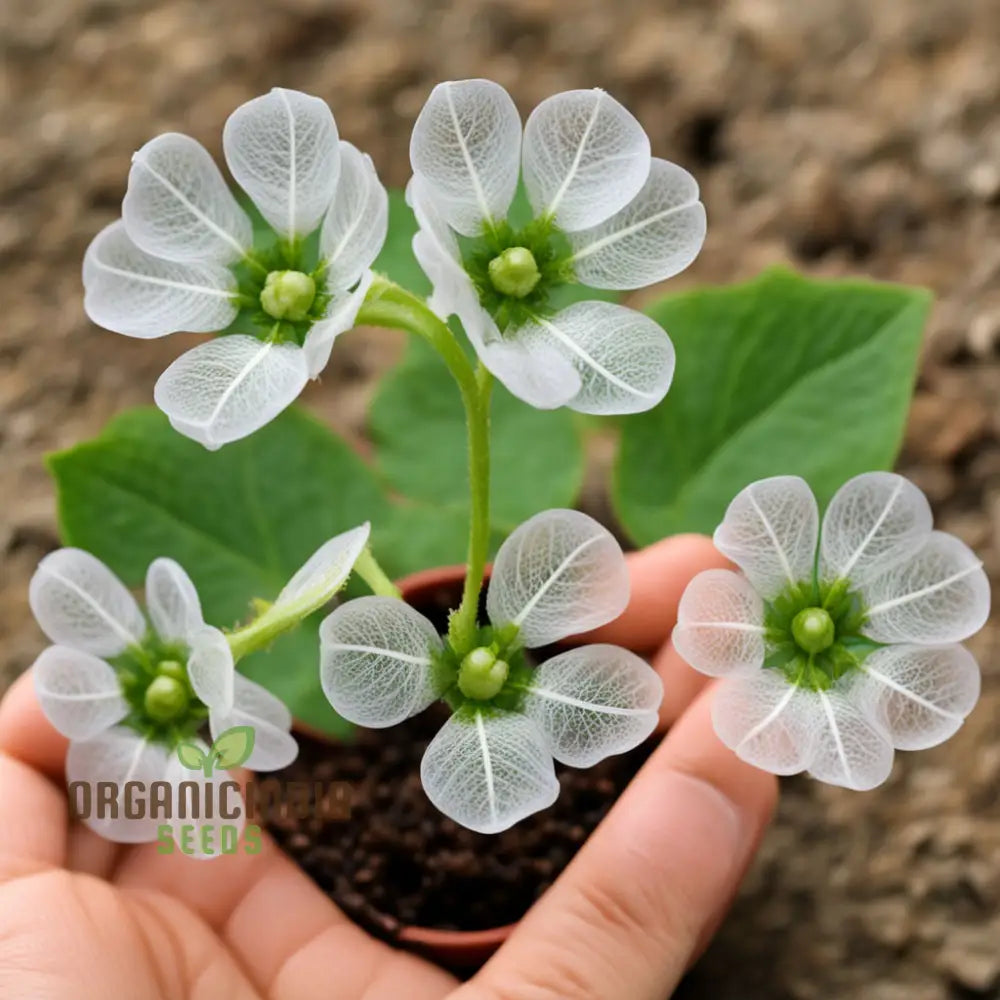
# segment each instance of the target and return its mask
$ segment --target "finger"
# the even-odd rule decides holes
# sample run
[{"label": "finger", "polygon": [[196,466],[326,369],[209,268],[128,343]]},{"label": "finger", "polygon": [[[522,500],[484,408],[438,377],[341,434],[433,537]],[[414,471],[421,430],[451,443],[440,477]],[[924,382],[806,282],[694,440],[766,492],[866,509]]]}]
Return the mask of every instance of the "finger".
[{"label": "finger", "polygon": [[0,750],[21,761],[60,785],[63,781],[65,759],[68,741],[55,730],[42,711],[35,694],[32,675],[30,669],[15,680],[0,704]]},{"label": "finger", "polygon": [[660,718],[659,729],[664,730],[673,725],[683,714],[710,682],[710,678],[695,670],[684,660],[669,639],[652,660],[652,664],[663,680],[664,696],[660,708]]},{"label": "finger", "polygon": [[562,876],[520,924],[508,942],[455,998],[465,1000],[496,996],[571,996],[576,1000],[626,996],[633,1000],[660,1000],[672,992],[704,936],[733,893],[772,812],[776,796],[776,779],[740,761],[718,741],[712,730],[709,709],[711,689],[703,693],[672,730]]},{"label": "finger", "polygon": [[627,556],[631,582],[631,594],[629,603],[622,615],[613,622],[582,637],[585,642],[605,642],[622,645],[641,653],[648,653],[660,647],[666,640],[676,621],[678,604],[686,586],[697,573],[710,568],[726,567],[730,563],[716,550],[708,536],[686,534],[670,537]]}]

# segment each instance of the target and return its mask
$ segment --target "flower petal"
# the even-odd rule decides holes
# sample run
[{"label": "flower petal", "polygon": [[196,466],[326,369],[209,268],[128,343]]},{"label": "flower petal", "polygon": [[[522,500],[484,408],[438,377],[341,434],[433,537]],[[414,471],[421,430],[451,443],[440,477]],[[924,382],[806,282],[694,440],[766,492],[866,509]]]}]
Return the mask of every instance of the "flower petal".
[{"label": "flower petal", "polygon": [[349,722],[373,728],[382,728],[394,725],[422,711],[436,699],[431,656],[443,647],[435,628],[425,617],[403,602],[392,598],[366,596],[344,603],[325,619],[320,628],[321,652],[321,683],[326,696],[335,710]]},{"label": "flower petal", "polygon": [[501,832],[528,816],[552,805],[558,796],[559,785],[554,772],[553,760],[543,735],[534,721],[520,714],[499,711],[487,716],[476,710],[469,717],[454,715],[446,722],[425,751],[421,764],[421,778],[424,789],[434,806],[457,823],[479,833],[492,834]]},{"label": "flower petal", "polygon": [[869,790],[883,783],[891,772],[894,755],[892,745],[885,730],[859,710],[845,695],[835,690],[814,692],[811,697],[815,736],[812,757],[808,769],[811,776],[828,783],[860,791]]},{"label": "flower petal", "polygon": [[578,280],[592,287],[623,290],[641,288],[672,277],[687,268],[699,253],[706,235],[706,217],[704,205],[699,201],[699,187],[693,176],[681,167],[659,158],[653,158],[649,175],[642,189],[626,206],[598,225],[568,235],[574,253],[571,263]]},{"label": "flower petal", "polygon": [[521,138],[521,121],[514,102],[501,86],[489,80],[475,79],[441,83],[434,88],[415,122],[410,145],[410,158],[414,173],[426,182],[448,223],[464,236],[479,236],[484,222],[504,219],[517,187]]},{"label": "flower petal", "polygon": [[978,701],[981,686],[980,671],[975,659],[963,646],[953,644],[933,647],[905,645],[887,647],[877,650],[864,660],[859,677],[850,691],[851,700],[886,729],[895,748],[905,750],[919,750],[938,745],[953,736]]},{"label": "flower petal", "polygon": [[141,249],[158,257],[184,262],[213,261],[222,265],[239,260],[252,245],[252,225],[230,191],[209,153],[195,139],[176,133],[167,133],[147,142],[133,157],[127,191],[122,207],[123,221],[129,237]]},{"label": "flower petal", "polygon": [[223,144],[226,160],[233,176],[268,222],[280,235],[290,240],[307,236],[318,227],[334,196],[340,170],[341,153],[335,121],[328,105],[321,99],[293,90],[274,88],[268,93],[243,104],[230,115],[224,127]]},{"label": "flower petal", "polygon": [[677,651],[692,667],[705,674],[716,677],[748,674],[762,667],[765,655],[764,605],[762,600],[744,576],[729,570],[713,569],[699,573],[688,585],[679,604],[677,624],[672,633],[672,641]]},{"label": "flower petal", "polygon": [[574,510],[555,509],[540,513],[519,526],[503,543],[494,561],[487,602],[488,617],[496,627],[511,623],[518,625],[522,642],[529,648],[545,645],[610,622],[623,612],[629,600],[630,585],[628,571],[620,546],[608,530],[591,517]]},{"label": "flower petal", "polygon": [[310,328],[304,340],[303,350],[309,378],[313,379],[318,378],[328,364],[335,341],[340,335],[353,327],[375,276],[372,271],[365,271],[354,290],[333,298],[328,305],[325,318],[314,323]]},{"label": "flower petal", "polygon": [[809,701],[813,693],[790,684],[779,671],[762,670],[750,676],[731,678],[721,683],[712,703],[712,717],[715,730],[722,742],[744,760],[757,767],[778,775],[796,774],[808,767],[813,755],[814,731],[814,713]]},{"label": "flower petal", "polygon": [[232,708],[228,713],[210,712],[210,727],[213,739],[228,729],[237,726],[251,726],[254,731],[254,746],[251,754],[242,766],[255,771],[269,771],[281,769],[292,763],[298,755],[298,744],[290,733],[292,718],[284,703],[265,688],[236,672],[234,676],[234,699]]},{"label": "flower petal", "polygon": [[524,181],[530,201],[537,214],[553,216],[560,227],[569,232],[596,226],[621,209],[638,194],[647,180],[651,165],[650,142],[641,125],[627,109],[603,91],[595,89],[569,91],[549,97],[535,108],[525,126],[522,156]]},{"label": "flower petal", "polygon": [[189,681],[193,690],[201,702],[212,711],[228,715],[234,703],[235,668],[231,650],[225,635],[216,627],[205,625],[189,637],[190,651],[187,667]]},{"label": "flower petal", "polygon": [[863,634],[879,642],[933,644],[960,642],[980,630],[988,618],[990,605],[990,586],[980,560],[970,548],[954,536],[936,531],[931,533],[925,544],[909,558],[864,583],[860,589],[867,611]]},{"label": "flower petal", "polygon": [[170,365],[157,381],[153,398],[176,430],[212,450],[247,436],[268,423],[298,397],[309,378],[304,351],[295,344],[263,342],[247,335],[229,335],[200,345],[185,353]]},{"label": "flower petal", "polygon": [[802,478],[791,476],[779,476],[755,482],[741,491],[729,506],[724,519],[714,534],[715,546],[742,569],[760,595],[768,601],[789,586],[812,581],[818,533],[818,510],[812,491]]},{"label": "flower petal", "polygon": [[[166,747],[146,740],[130,728],[118,726],[100,734],[93,739],[70,742],[66,760],[66,779],[70,786],[77,782],[90,784],[91,812],[81,818],[85,825],[106,839],[121,843],[142,843],[157,839],[157,829],[162,820],[147,809],[140,819],[129,807],[131,797],[133,807],[141,801],[136,783],[141,783],[147,790],[154,782],[166,780],[169,757]],[[112,787],[115,809],[105,809],[103,815],[98,815],[98,783],[109,783],[103,788]],[[71,797],[76,801],[71,789]]]},{"label": "flower petal", "polygon": [[133,243],[120,220],[106,227],[91,241],[83,262],[84,307],[91,320],[101,326],[118,333],[142,339],[160,337],[177,331],[210,332],[221,330],[230,324],[239,310],[233,299],[238,289],[236,279],[227,268],[213,263],[178,263],[147,254]]},{"label": "flower petal", "polygon": [[593,644],[574,649],[549,659],[534,671],[523,709],[524,713],[535,720],[546,735],[552,756],[560,762],[576,767],[590,767],[606,757],[633,749],[652,733],[658,721],[658,709],[663,697],[663,686],[660,677],[644,660],[623,648],[604,644]]},{"label": "flower petal", "polygon": [[867,579],[908,557],[926,541],[932,530],[933,516],[925,496],[917,487],[901,476],[886,472],[871,472],[854,477],[841,487],[830,502],[822,522],[820,558],[820,578],[826,582],[849,578],[854,584]]},{"label": "flower petal", "polygon": [[29,601],[34,617],[51,641],[99,656],[113,656],[134,645],[140,645],[146,631],[146,623],[137,603],[121,581],[102,562],[83,550],[64,547],[42,558],[30,584]]},{"label": "flower petal", "polygon": [[75,740],[88,740],[118,722],[128,714],[129,706],[123,697],[115,671],[104,661],[87,653],[57,645],[46,648],[35,661],[32,671],[36,696],[46,717],[61,734]]},{"label": "flower petal", "polygon": [[327,287],[335,291],[342,291],[354,286],[379,255],[386,238],[388,226],[388,194],[379,179],[371,158],[349,143],[341,140],[341,172],[334,199],[323,221],[320,239],[320,255],[326,266]]},{"label": "flower petal", "polygon": [[594,300],[575,303],[548,318],[538,317],[516,331],[512,336],[529,350],[535,369],[541,372],[548,363],[541,349],[556,350],[576,368],[581,388],[567,404],[579,412],[602,415],[626,414],[646,411],[659,403],[667,393],[674,374],[675,352],[669,336],[655,321],[639,312],[616,304]]},{"label": "flower petal", "polygon": [[296,614],[302,618],[320,608],[333,598],[350,576],[355,563],[367,544],[370,533],[370,524],[366,523],[342,533],[330,539],[318,548],[292,577],[282,590],[273,605],[286,615]]},{"label": "flower petal", "polygon": [[146,598],[147,610],[157,633],[162,640],[186,642],[191,634],[204,624],[200,601],[193,583],[184,569],[174,560],[162,557],[157,559],[149,566],[146,577]]},{"label": "flower petal", "polygon": [[558,347],[537,336],[530,341],[521,338],[510,341],[499,339],[487,343],[471,332],[476,329],[463,321],[463,325],[484,364],[495,377],[499,379],[510,392],[526,403],[538,409],[553,409],[570,404],[580,395],[583,383],[573,364]]}]

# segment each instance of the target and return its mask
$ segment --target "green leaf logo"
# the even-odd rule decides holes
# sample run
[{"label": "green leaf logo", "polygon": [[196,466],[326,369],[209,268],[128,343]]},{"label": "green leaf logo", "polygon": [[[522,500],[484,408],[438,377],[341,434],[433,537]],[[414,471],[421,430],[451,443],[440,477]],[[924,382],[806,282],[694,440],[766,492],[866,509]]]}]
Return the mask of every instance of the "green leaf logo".
[{"label": "green leaf logo", "polygon": [[195,743],[186,742],[178,745],[177,750],[178,759],[185,768],[192,770],[202,770],[207,756]]},{"label": "green leaf logo", "polygon": [[180,743],[177,748],[178,759],[186,769],[202,771],[206,777],[210,777],[214,769],[223,771],[241,765],[251,756],[255,742],[255,732],[252,726],[244,725],[231,728],[221,733],[206,754],[197,744],[189,742]]}]

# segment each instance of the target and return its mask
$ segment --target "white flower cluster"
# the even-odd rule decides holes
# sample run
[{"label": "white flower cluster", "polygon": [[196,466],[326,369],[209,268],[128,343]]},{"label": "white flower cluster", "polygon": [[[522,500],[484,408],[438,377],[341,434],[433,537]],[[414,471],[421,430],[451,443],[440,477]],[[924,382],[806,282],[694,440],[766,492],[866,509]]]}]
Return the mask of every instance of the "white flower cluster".
[{"label": "white flower cluster", "polygon": [[715,535],[715,545],[744,571],[710,570],[694,578],[682,598],[673,643],[684,658],[703,674],[726,678],[715,698],[713,716],[718,736],[744,760],[776,774],[807,772],[820,780],[855,789],[875,788],[889,776],[895,749],[914,750],[935,746],[953,735],[979,698],[980,676],[976,661],[960,643],[981,628],[989,615],[990,587],[978,557],[959,539],[932,529],[932,514],[923,493],[899,475],[878,472],[861,475],[847,482],[832,499],[820,525],[817,503],[806,482],[796,477],[777,477],[752,484],[735,497]]}]

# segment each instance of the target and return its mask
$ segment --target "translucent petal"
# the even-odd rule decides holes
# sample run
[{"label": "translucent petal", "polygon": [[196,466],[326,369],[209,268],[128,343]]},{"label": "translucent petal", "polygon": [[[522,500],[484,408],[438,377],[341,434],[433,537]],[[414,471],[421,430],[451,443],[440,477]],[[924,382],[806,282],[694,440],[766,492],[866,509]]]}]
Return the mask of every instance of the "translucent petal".
[{"label": "translucent petal", "polygon": [[157,634],[164,640],[186,642],[191,635],[204,624],[203,616],[199,598],[193,583],[183,568],[175,560],[160,557],[149,566],[146,577],[146,598],[147,610]]},{"label": "translucent petal", "polygon": [[118,578],[99,560],[85,551],[74,548],[62,548],[42,558],[30,584],[29,603],[39,625],[51,641],[100,656],[112,656],[122,652],[129,646],[141,644],[146,631],[145,620],[135,600]]},{"label": "translucent petal", "polygon": [[526,817],[553,804],[560,793],[552,758],[543,735],[534,721],[520,714],[499,711],[487,716],[477,711],[469,717],[454,715],[444,725],[427,748],[421,763],[421,779],[427,795],[436,808],[459,824],[479,833],[494,834],[507,829]]},{"label": "translucent petal", "polygon": [[930,507],[923,493],[905,478],[889,472],[873,472],[856,476],[841,487],[830,502],[823,519],[821,536],[820,577],[825,580],[849,579],[856,584],[905,559],[924,543],[931,532],[933,520]]},{"label": "translucent petal", "polygon": [[59,645],[46,648],[36,660],[32,671],[37,698],[46,717],[59,732],[71,739],[86,740],[114,725],[128,714],[129,706],[122,696],[116,673],[107,663],[87,653]]},{"label": "translucent petal", "polygon": [[237,281],[229,269],[214,263],[180,263],[152,256],[139,249],[129,238],[121,221],[116,221],[101,231],[88,247],[83,263],[84,305],[90,320],[117,333],[144,339],[159,337],[178,331],[207,332],[222,330],[230,324],[239,311],[232,298],[237,290]]},{"label": "translucent petal", "polygon": [[672,380],[675,364],[674,348],[667,333],[650,318],[624,306],[595,300],[575,303],[549,318],[540,317],[516,331],[513,337],[527,348],[536,371],[541,373],[550,362],[545,352],[557,351],[576,368],[581,388],[566,405],[580,412],[603,415],[636,413],[650,409],[664,398]]},{"label": "translucent petal", "polygon": [[641,658],[622,648],[604,644],[593,644],[574,649],[551,658],[534,671],[523,709],[524,713],[535,720],[546,736],[552,756],[562,763],[577,767],[590,767],[606,757],[633,749],[652,733],[658,721],[658,709],[663,697],[663,686],[658,674]]},{"label": "translucent petal", "polygon": [[373,728],[390,727],[420,712],[436,699],[431,666],[431,655],[443,647],[435,628],[425,617],[403,602],[390,598],[370,596],[346,602],[325,619],[320,628],[321,652],[321,683],[326,696],[336,711],[350,722]]},{"label": "translucent petal", "polygon": [[224,264],[239,260],[252,245],[252,227],[249,219],[235,200],[209,153],[194,138],[169,132],[146,143],[133,157],[127,191],[122,208],[124,225],[131,240],[147,253],[170,260],[185,262],[208,261]]},{"label": "translucent petal", "polygon": [[597,226],[569,234],[569,240],[574,252],[572,264],[577,279],[592,287],[624,290],[641,288],[674,276],[688,267],[699,253],[706,235],[706,216],[695,178],[683,168],[659,158],[653,158],[650,173],[642,189],[626,206]]},{"label": "translucent petal", "polygon": [[863,713],[843,694],[835,690],[811,693],[811,709],[814,721],[815,736],[812,757],[808,769],[811,776],[828,783],[860,791],[872,789],[885,781],[891,771],[894,753],[887,732]]},{"label": "translucent petal", "polygon": [[591,517],[573,510],[557,509],[541,512],[519,526],[502,544],[494,561],[487,602],[488,615],[494,625],[517,624],[522,641],[528,648],[542,646],[610,622],[621,614],[629,601],[630,585],[628,571],[620,546],[608,530]]},{"label": "translucent petal", "polygon": [[[583,383],[573,364],[558,347],[537,336],[532,339],[504,340],[500,339],[486,343],[470,332],[470,338],[484,364],[495,377],[499,379],[510,392],[526,403],[539,409],[553,409],[570,404],[580,395]],[[467,332],[476,329],[463,321]]]},{"label": "translucent petal", "polygon": [[341,152],[334,117],[325,101],[294,90],[275,88],[268,93],[243,104],[231,114],[224,127],[223,144],[227,163],[233,176],[271,226],[286,239],[305,237],[318,227],[334,196],[341,166]]},{"label": "translucent petal", "polygon": [[255,771],[278,770],[291,764],[298,755],[298,744],[290,733],[292,718],[284,703],[265,688],[236,672],[234,676],[234,699],[232,708],[228,713],[210,712],[210,726],[213,740],[230,727],[248,725],[254,728],[254,745],[251,755],[242,766]]},{"label": "translucent petal", "polygon": [[340,295],[332,299],[327,309],[325,318],[314,323],[306,335],[302,348],[309,378],[318,378],[328,364],[335,341],[343,333],[354,327],[358,313],[364,303],[365,298],[375,276],[373,272],[366,270],[354,290]]},{"label": "translucent petal", "polygon": [[154,391],[155,401],[176,430],[212,450],[247,436],[268,423],[298,397],[309,378],[303,350],[293,343],[267,343],[247,335],[229,335],[200,345],[185,353],[170,365],[157,381]]},{"label": "translucent petal", "polygon": [[274,605],[285,614],[296,614],[302,618],[329,602],[346,582],[352,571],[355,563],[367,544],[371,526],[367,523],[342,533],[330,539],[317,549],[293,576],[282,590]]},{"label": "translucent petal", "polygon": [[355,285],[379,255],[386,238],[388,223],[388,195],[380,181],[370,157],[357,150],[352,144],[341,141],[341,172],[334,199],[324,219],[320,239],[320,255],[326,266],[327,288],[337,291],[343,291]]},{"label": "translucent petal", "polygon": [[957,731],[978,700],[981,686],[979,668],[973,656],[962,645],[928,646],[903,645],[881,648],[867,657],[849,696],[861,710],[879,722],[886,729],[896,749],[917,750],[929,748],[945,741]]},{"label": "translucent petal", "polygon": [[574,231],[597,225],[621,209],[640,192],[650,172],[651,160],[649,139],[639,123],[629,111],[605,92],[596,89],[564,92],[548,98],[535,108],[525,126],[522,156],[524,181],[530,201],[537,214],[552,215],[563,230]]},{"label": "translucent petal", "polygon": [[736,674],[748,674],[762,667],[765,654],[764,604],[762,600],[746,578],[739,574],[725,569],[713,569],[699,573],[688,585],[679,604],[677,624],[672,633],[673,644],[682,657],[694,668],[705,674],[718,677]]},{"label": "translucent petal", "polygon": [[862,630],[868,637],[883,643],[911,642],[925,644],[960,642],[977,632],[987,621],[990,605],[990,586],[980,560],[972,550],[957,538],[942,532],[932,532],[925,544],[909,558],[866,582],[860,589],[868,614]]},{"label": "translucent petal", "polygon": [[190,636],[190,651],[187,667],[190,684],[200,701],[211,710],[225,714],[231,711],[234,699],[234,681],[235,671],[233,658],[227,638],[218,628],[206,625],[199,629]]},{"label": "translucent petal", "polygon": [[481,235],[483,221],[505,219],[517,185],[521,136],[521,121],[512,99],[500,85],[488,80],[476,79],[438,84],[433,90],[414,124],[410,147],[410,159],[414,172],[426,182],[449,224],[467,237]]},{"label": "translucent petal", "polygon": [[729,506],[724,519],[714,534],[715,546],[742,569],[760,595],[769,601],[788,586],[812,580],[818,533],[818,510],[812,491],[802,478],[791,476],[780,476],[755,482],[741,491]]},{"label": "translucent petal", "polygon": [[[129,727],[117,726],[98,735],[92,739],[70,743],[66,761],[66,783],[85,782],[91,785],[91,812],[81,819],[88,827],[106,839],[121,843],[141,843],[155,840],[161,820],[146,809],[140,819],[137,808],[145,804],[145,797],[136,783],[141,783],[147,792],[152,783],[166,780],[170,754],[164,746],[146,740]],[[98,815],[98,783],[110,783],[115,808],[103,810],[103,815]]]}]

